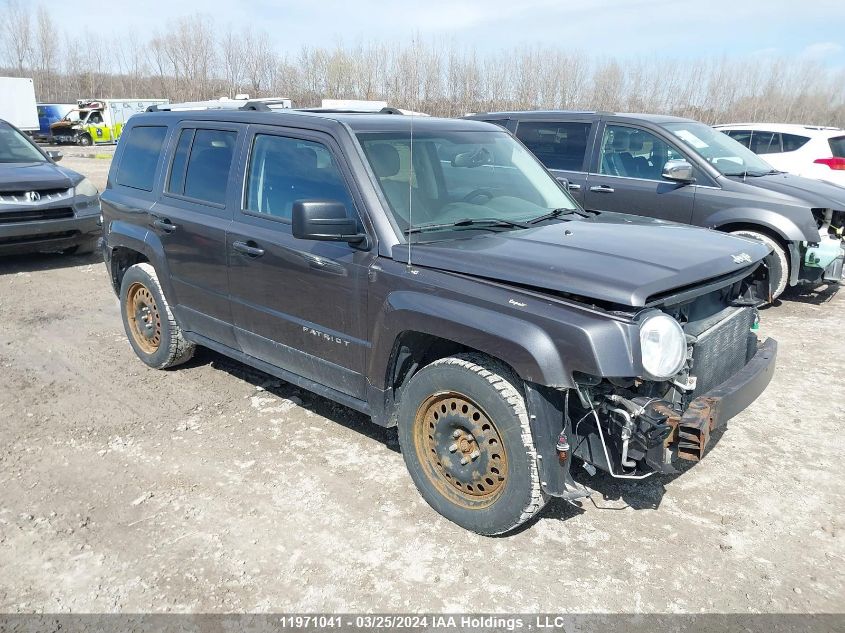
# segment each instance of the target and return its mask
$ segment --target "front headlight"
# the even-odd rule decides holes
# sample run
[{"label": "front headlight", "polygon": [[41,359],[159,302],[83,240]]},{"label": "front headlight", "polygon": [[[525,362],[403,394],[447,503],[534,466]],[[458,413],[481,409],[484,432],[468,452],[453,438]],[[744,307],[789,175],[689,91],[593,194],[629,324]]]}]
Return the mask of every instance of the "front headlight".
[{"label": "front headlight", "polygon": [[658,380],[665,380],[675,375],[682,369],[686,356],[687,347],[685,335],[681,326],[675,319],[665,314],[657,312],[646,317],[640,324],[640,337],[642,360],[642,365],[647,377]]},{"label": "front headlight", "polygon": [[87,178],[83,178],[75,187],[75,195],[78,195],[90,197],[95,197],[99,193],[97,189]]}]

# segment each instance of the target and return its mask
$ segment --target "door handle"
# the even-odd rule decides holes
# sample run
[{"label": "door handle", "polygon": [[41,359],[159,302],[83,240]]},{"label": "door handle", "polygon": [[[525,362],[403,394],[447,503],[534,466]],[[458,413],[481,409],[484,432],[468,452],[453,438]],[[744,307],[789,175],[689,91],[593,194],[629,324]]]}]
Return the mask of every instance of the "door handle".
[{"label": "door handle", "polygon": [[153,227],[158,228],[167,233],[173,232],[178,228],[177,225],[171,223],[168,219],[162,218],[156,218],[153,222]]},{"label": "door handle", "polygon": [[250,242],[235,241],[232,246],[234,250],[253,258],[259,257],[265,254],[265,250],[257,246],[255,242],[249,241]]},{"label": "door handle", "polygon": [[615,189],[607,185],[596,186],[590,187],[589,191],[591,192],[614,193]]},{"label": "door handle", "polygon": [[578,191],[582,188],[580,184],[573,183],[569,183],[567,188],[571,191]]}]

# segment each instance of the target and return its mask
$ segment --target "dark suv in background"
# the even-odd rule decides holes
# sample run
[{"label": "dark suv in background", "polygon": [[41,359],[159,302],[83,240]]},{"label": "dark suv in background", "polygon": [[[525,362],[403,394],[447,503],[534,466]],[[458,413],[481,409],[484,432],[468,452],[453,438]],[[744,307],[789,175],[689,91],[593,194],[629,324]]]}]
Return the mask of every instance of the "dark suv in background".
[{"label": "dark suv in background", "polygon": [[79,173],[54,164],[63,157],[60,152],[46,152],[11,124],[0,120],[0,256],[30,252],[92,252],[101,233],[99,197],[96,187]]},{"label": "dark suv in background", "polygon": [[467,118],[495,123],[511,131],[557,176],[566,179],[570,191],[586,209],[635,214],[706,227],[762,240],[773,249],[768,264],[771,272],[773,297],[779,296],[788,285],[841,281],[845,251],[842,247],[841,229],[845,224],[845,189],[777,171],[747,148],[703,123],[671,116],[599,112],[531,111],[475,114]]},{"label": "dark suv in background", "polygon": [[614,214],[585,213],[530,152],[499,127],[471,121],[389,115],[235,111],[142,113],[130,119],[116,151],[103,200],[105,261],[132,349],[150,367],[167,368],[189,360],[197,344],[205,346],[370,415],[378,425],[397,426],[405,464],[422,495],[437,511],[458,524],[486,535],[507,532],[537,513],[551,496],[574,498],[585,494],[569,475],[573,457],[627,480],[673,471],[676,459],[699,460],[710,445],[710,433],[752,402],[772,379],[776,342],[759,342],[754,332],[760,291],[768,287],[762,260],[770,251],[761,243],[701,229]]}]

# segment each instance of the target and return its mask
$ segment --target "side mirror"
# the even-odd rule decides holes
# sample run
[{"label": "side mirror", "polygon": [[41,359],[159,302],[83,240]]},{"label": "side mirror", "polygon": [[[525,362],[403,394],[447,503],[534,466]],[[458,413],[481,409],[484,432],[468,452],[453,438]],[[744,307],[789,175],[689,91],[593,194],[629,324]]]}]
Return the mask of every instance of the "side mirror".
[{"label": "side mirror", "polygon": [[694,181],[693,168],[691,164],[684,160],[669,160],[664,165],[662,174],[663,178],[677,182],[684,183],[690,183]]},{"label": "side mirror", "polygon": [[47,150],[46,153],[51,160],[55,162],[59,162],[63,157],[63,153],[58,150]]},{"label": "side mirror", "polygon": [[569,186],[570,186],[569,180],[565,177],[561,176],[557,176],[556,179],[563,187],[564,189],[569,190]]},{"label": "side mirror", "polygon": [[324,241],[341,241],[353,244],[366,244],[367,240],[366,235],[358,233],[358,228],[355,220],[348,217],[345,205],[338,201],[324,200],[302,200],[294,202],[292,209],[292,233],[295,238],[302,239]]}]

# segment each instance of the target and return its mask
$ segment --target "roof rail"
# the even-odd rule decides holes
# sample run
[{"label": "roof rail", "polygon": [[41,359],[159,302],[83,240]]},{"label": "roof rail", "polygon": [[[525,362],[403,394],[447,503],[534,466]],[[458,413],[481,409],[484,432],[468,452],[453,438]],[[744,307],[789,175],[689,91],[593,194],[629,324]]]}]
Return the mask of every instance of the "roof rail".
[{"label": "roof rail", "polygon": [[154,105],[147,108],[146,112],[184,111],[197,110],[235,110],[268,111],[279,109],[292,109],[291,99],[282,98],[238,99],[222,98],[215,100],[175,103]]}]

